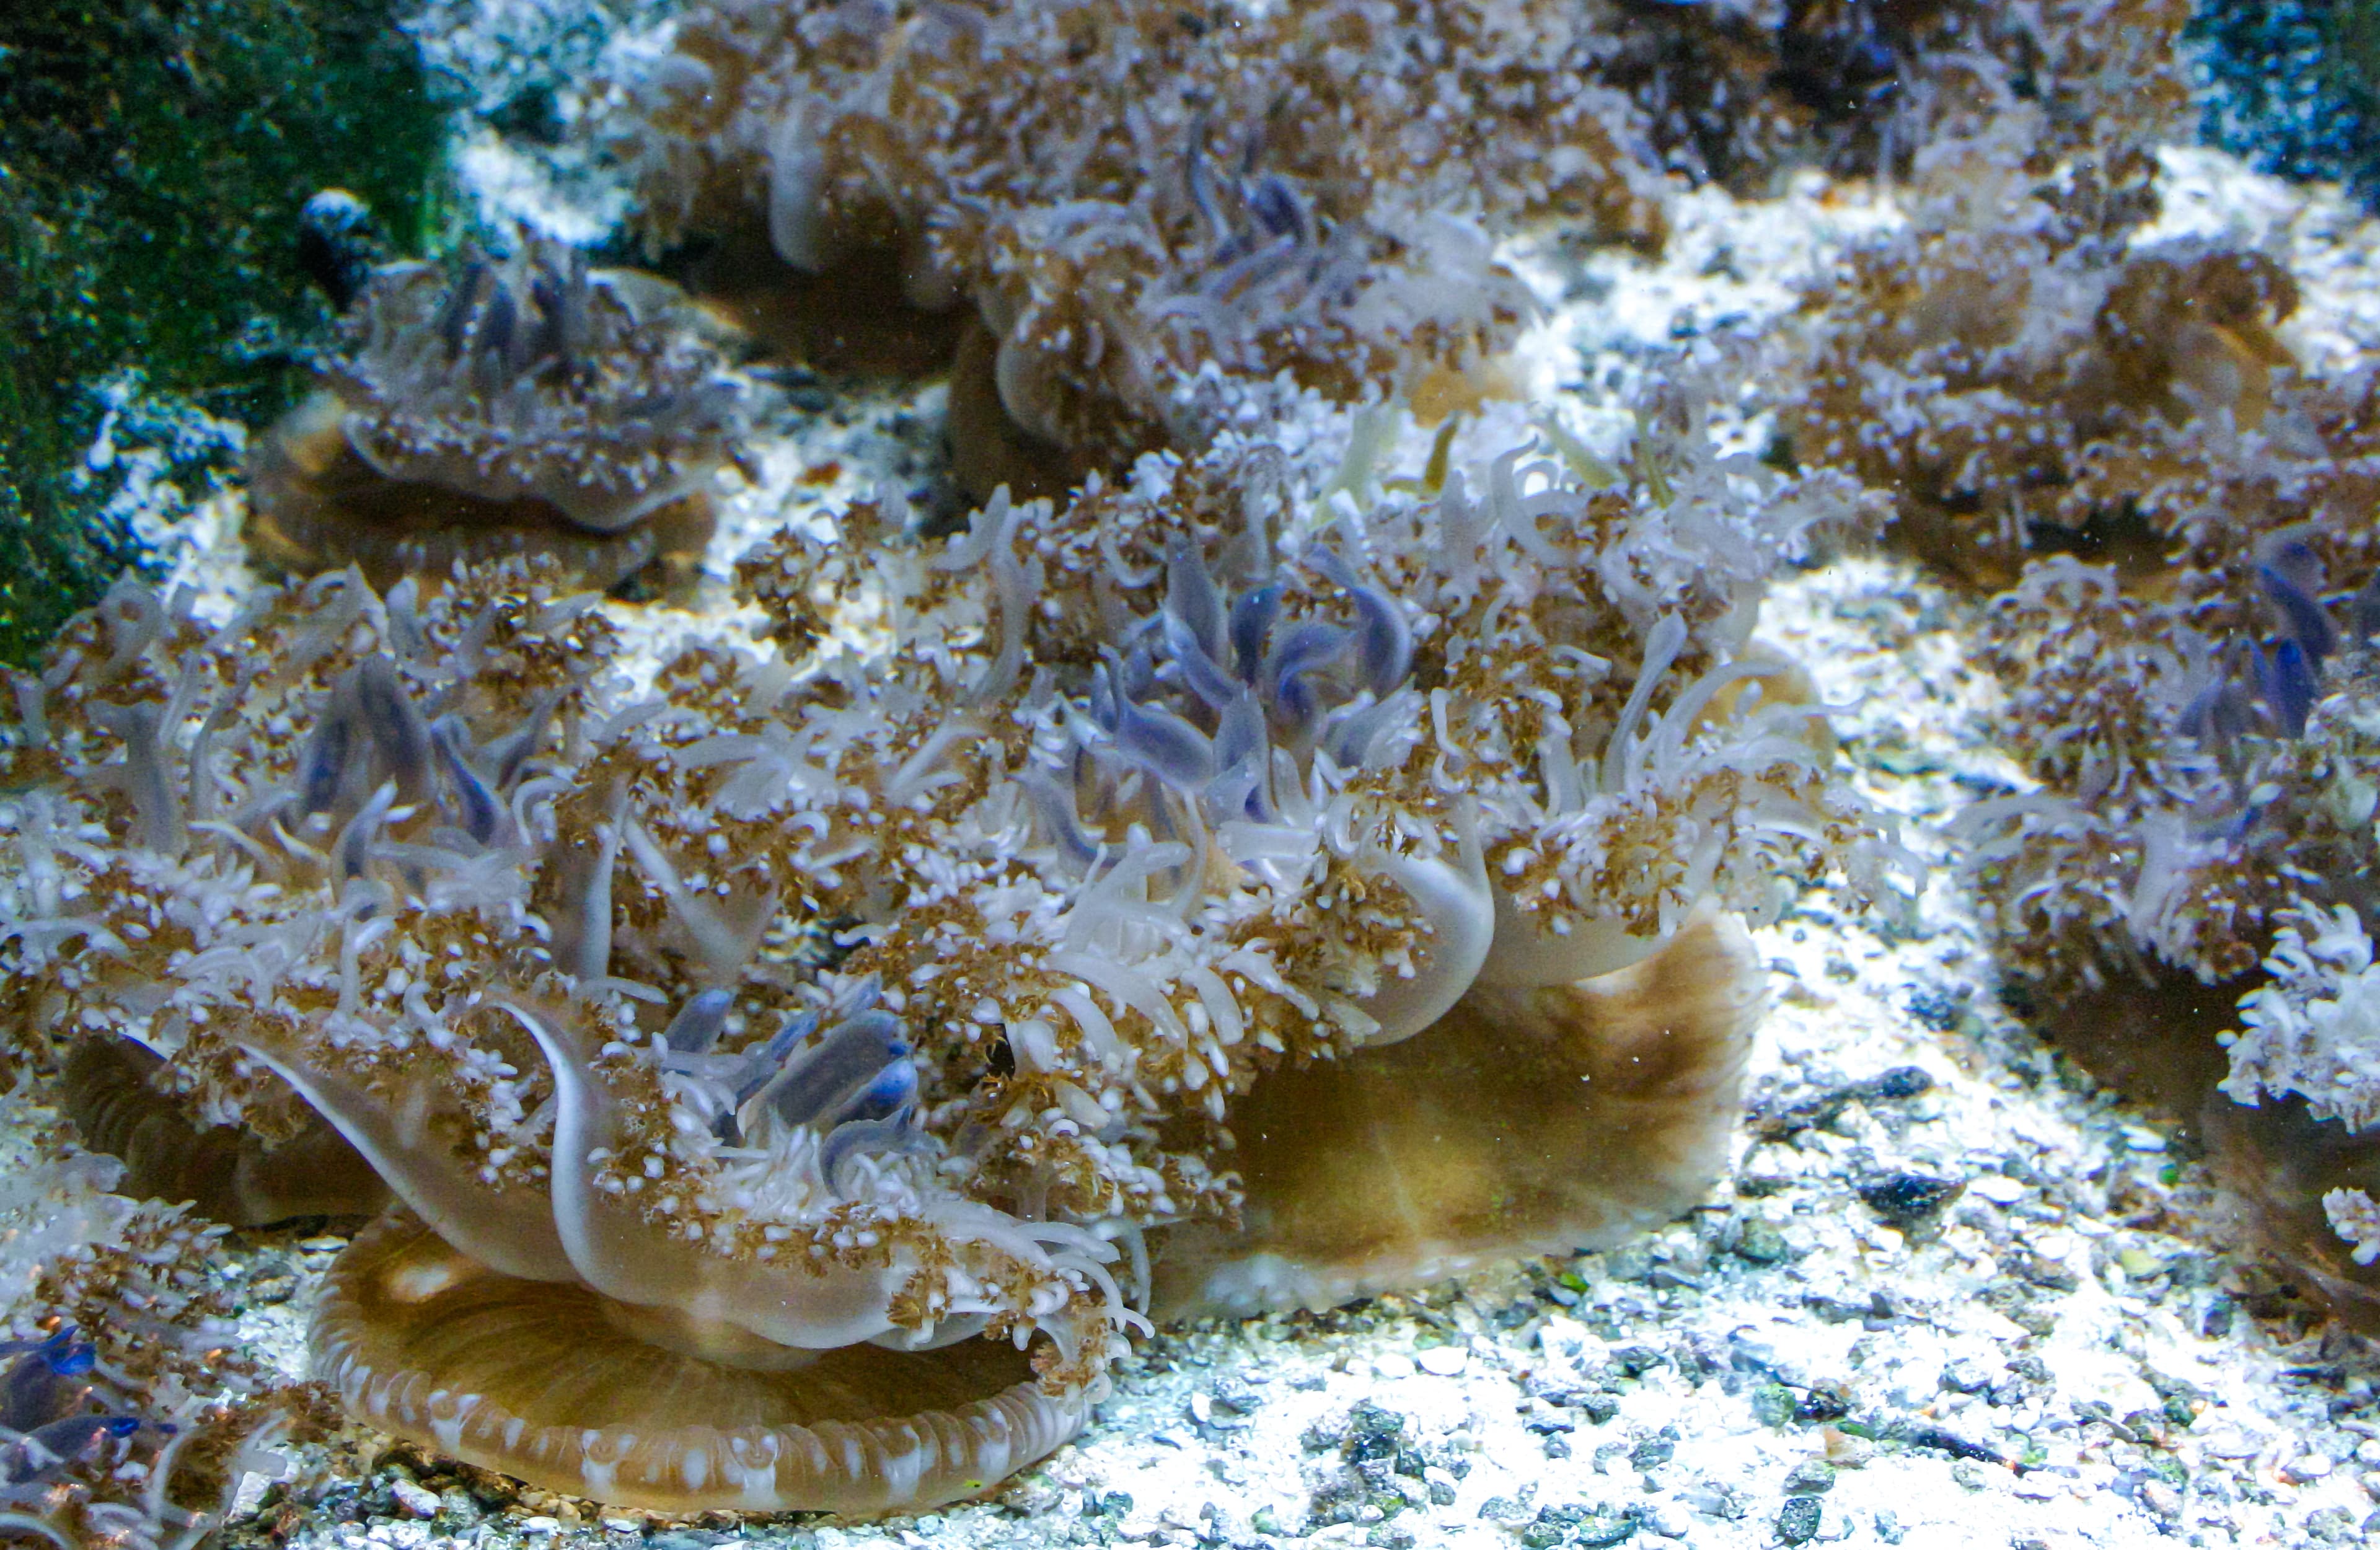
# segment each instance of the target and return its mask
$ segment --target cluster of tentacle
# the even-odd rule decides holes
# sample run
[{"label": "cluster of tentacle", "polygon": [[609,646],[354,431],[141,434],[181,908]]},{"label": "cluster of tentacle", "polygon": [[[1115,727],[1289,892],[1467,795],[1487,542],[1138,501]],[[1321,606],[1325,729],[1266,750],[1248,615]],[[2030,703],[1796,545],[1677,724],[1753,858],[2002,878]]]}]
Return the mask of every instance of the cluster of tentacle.
[{"label": "cluster of tentacle", "polygon": [[354,352],[327,368],[324,388],[265,441],[251,466],[252,539],[264,554],[302,571],[334,569],[353,559],[387,586],[407,573],[438,575],[455,559],[549,551],[603,586],[663,552],[699,548],[710,528],[710,487],[744,433],[742,394],[665,285],[623,273],[594,273],[582,252],[532,244],[504,261],[472,257],[451,274],[430,263],[396,264],[371,274],[353,315]]},{"label": "cluster of tentacle", "polygon": [[[2302,512],[2355,497],[2353,460],[2362,451],[2350,389],[2302,382],[2278,331],[2299,304],[2294,278],[2265,254],[2192,242],[2117,248],[2140,211],[2108,227],[2084,226],[2047,196],[1992,190],[1995,166],[1981,151],[1951,166],[1975,174],[1977,207],[1929,212],[1921,225],[1857,254],[1845,278],[1816,298],[1816,350],[1779,416],[1797,459],[1845,469],[1895,496],[1895,545],[1973,584],[1995,589],[2013,580],[2028,553],[2067,551],[2118,563],[2133,579],[2155,574],[2179,551],[2232,544],[2212,514],[2225,504],[2300,513],[2252,518],[2257,531],[2302,519]],[[2259,438],[2272,458],[2254,456],[2241,438]]]},{"label": "cluster of tentacle", "polygon": [[[186,1550],[223,1521],[224,1506],[243,1472],[282,1473],[274,1443],[305,1419],[305,1405],[273,1387],[249,1359],[228,1350],[230,1301],[190,1267],[211,1253],[221,1231],[188,1220],[186,1210],[141,1204],[105,1193],[118,1170],[113,1162],[56,1143],[46,1158],[15,1156],[0,1200],[0,1313],[14,1338],[0,1338],[0,1534],[73,1550],[113,1544],[131,1550]],[[8,1100],[11,1121],[25,1125],[37,1118],[16,1098]]]},{"label": "cluster of tentacle", "polygon": [[[1232,1107],[1268,1072],[1401,1042],[1431,1029],[1479,985],[1525,994],[1624,969],[1720,909],[1771,914],[1800,877],[1838,866],[1879,893],[1895,853],[1829,771],[1830,746],[1792,670],[1743,645],[1766,577],[1847,505],[1843,489],[1718,456],[1684,409],[1655,415],[1615,466],[1555,433],[1465,473],[1390,476],[1376,427],[1359,434],[1328,506],[1297,501],[1271,448],[1151,460],[1061,509],[998,495],[948,544],[918,538],[897,509],[855,509],[837,545],[787,533],[740,567],[767,623],[759,644],[714,630],[631,662],[596,597],[562,593],[551,564],[458,568],[434,595],[338,573],[212,620],[128,583],[67,633],[41,674],[19,678],[1,822],[0,958],[17,1046],[42,1061],[117,1050],[102,1113],[134,1082],[191,1117],[301,1147],[327,1121],[424,1227],[376,1229],[322,1316],[316,1362],[361,1414],[467,1456],[637,1501],[698,1501],[731,1455],[749,1471],[732,1500],[862,1507],[938,1497],[1063,1437],[1151,1287],[1146,1233],[1235,1217]],[[589,1300],[523,1325],[593,1316],[743,1384],[822,1360],[826,1394],[863,1369],[938,1395],[936,1371],[1004,1372],[985,1350],[1032,1354],[966,1409],[823,1484],[806,1461],[851,1414],[633,1461],[630,1440],[554,1411],[552,1459],[505,1450],[494,1385],[442,1411],[398,1374],[413,1348],[390,1322],[413,1302],[526,1298],[540,1285]],[[1695,1137],[1726,1121],[1750,991],[1706,925],[1710,1080],[1687,1084]],[[1696,1188],[1709,1146],[1697,1139],[1662,1187]]]},{"label": "cluster of tentacle", "polygon": [[2354,1074],[2374,1058],[2362,977],[2375,865],[2373,636],[2380,627],[2380,551],[2374,539],[2375,380],[2368,370],[2327,376],[2301,363],[2289,340],[2297,281],[2270,255],[2189,242],[2119,244],[2131,217],[2094,229],[2051,191],[2016,189],[2010,161],[1979,149],[1953,163],[1978,173],[1862,260],[1815,308],[1816,353],[1779,415],[1796,459],[1845,471],[1890,494],[1898,524],[1888,539],[1989,595],[1973,656],[2003,689],[1994,732],[2022,769],[2021,788],[1978,800],[1960,818],[1968,871],[2014,994],[2086,1068],[2133,1095],[2204,1124],[2217,1162],[2262,1237],[2343,1312],[2373,1320],[2366,1225],[2351,1199],[2326,1217],[2325,1194],[2371,1188],[2370,1106]]},{"label": "cluster of tentacle", "polygon": [[1983,804],[1964,820],[1985,842],[1972,856],[2010,967],[2051,1002],[2131,976],[2143,961],[2211,982],[2251,971],[2273,940],[2268,917],[2331,842],[2320,803],[2259,791],[2291,763],[2345,639],[2370,610],[2351,597],[2374,575],[2372,381],[2308,377],[2283,338],[2298,299],[2295,279],[2268,255],[2195,243],[2120,243],[2143,210],[2077,209],[2071,191],[2029,185],[2012,148],[1985,140],[1948,150],[1912,228],[1878,242],[1814,301],[1815,353],[1779,415],[1793,459],[1847,472],[1891,499],[1890,542],[1992,592],[1980,656],[2009,691],[1998,733],[2039,787]]},{"label": "cluster of tentacle", "polygon": [[1472,369],[1510,343],[1534,303],[1489,245],[1518,221],[1561,212],[1612,239],[1656,244],[1662,230],[1657,182],[1622,147],[1631,128],[1624,101],[1585,81],[1597,42],[1590,28],[1552,6],[1500,17],[1459,7],[1368,4],[1207,17],[1165,5],[697,6],[625,60],[606,126],[637,178],[638,221],[657,244],[765,228],[775,257],[825,309],[876,274],[896,274],[911,306],[971,313],[979,343],[959,349],[959,366],[1032,446],[1064,449],[1081,466],[1114,466],[1138,450],[1207,430],[1184,389],[1203,370],[1261,380],[1283,369],[1340,395]]},{"label": "cluster of tentacle", "polygon": [[[1515,452],[1433,492],[1383,490],[1376,469],[1351,473],[1366,502],[1315,524],[1280,498],[1266,450],[1144,463],[1127,486],[1095,486],[1064,512],[995,500],[941,561],[888,547],[868,565],[792,537],[747,560],[742,574],[795,641],[821,598],[882,597],[911,641],[880,682],[844,673],[789,692],[770,719],[690,747],[712,775],[645,821],[691,867],[710,842],[677,816],[710,804],[736,856],[771,845],[742,822],[764,810],[809,854],[792,866],[826,909],[870,918],[888,893],[910,905],[841,965],[903,997],[922,1060],[994,1070],[957,1111],[984,1130],[986,1172],[1074,1209],[1197,1216],[1230,1199],[1204,1156],[1158,1145],[1159,1120],[1228,1116],[1231,1097],[1272,1065],[1396,1041],[1425,1029],[1481,976],[1563,984],[1646,954],[1703,899],[1762,914],[1781,902],[1779,878],[1847,864],[1878,890],[1890,853],[1835,783],[1790,669],[1742,654],[1750,604],[1770,567],[1835,507],[1832,489],[1786,491],[1756,468],[1715,466],[1694,430],[1670,441],[1654,430],[1600,490],[1552,455]],[[969,567],[984,639],[964,657],[917,628],[955,605],[947,564]],[[914,717],[859,764],[843,749],[844,724],[871,733]],[[860,800],[847,788],[854,767],[896,771],[897,790]],[[852,807],[891,812],[868,831]]]},{"label": "cluster of tentacle", "polygon": [[719,361],[665,321],[640,318],[616,284],[594,280],[583,252],[531,249],[511,265],[471,260],[452,279],[427,266],[404,267],[378,275],[361,298],[360,349],[333,375],[349,414],[350,443],[393,479],[441,484],[498,502],[529,495],[549,502],[577,526],[614,532],[690,489],[722,462],[737,426],[735,390],[719,375]]},{"label": "cluster of tentacle", "polygon": [[2095,987],[2132,978],[2142,963],[2217,983],[2252,970],[2270,940],[2277,911],[2333,867],[2361,872],[2369,840],[2327,792],[2355,755],[2337,743],[2349,725],[2315,708],[2341,688],[2339,644],[2371,624],[2369,601],[2324,587],[2320,564],[2303,543],[2285,533],[2262,546],[2244,629],[2203,635],[2180,608],[2125,595],[2114,573],[2063,558],[2035,563],[1994,606],[1985,661],[2023,684],[2007,713],[2010,743],[2040,789],[1980,802],[1960,821],[1980,842],[1972,862],[2013,965],[2046,987]]},{"label": "cluster of tentacle", "polygon": [[1820,163],[1843,176],[1903,176],[1933,143],[1999,113],[2043,110],[2031,146],[2044,166],[2067,156],[2118,170],[2168,136],[2186,110],[2187,87],[2177,45],[2188,8],[2160,0],[2114,6],[2063,0],[2023,13],[1949,0],[1793,0],[1767,9],[1702,5],[1615,6],[1599,21],[1609,40],[1597,79],[1625,91],[1645,118],[1647,136],[1667,168],[1750,191],[1791,165]]},{"label": "cluster of tentacle", "polygon": [[[1662,172],[1752,182],[1821,151],[1857,171],[1899,170],[1927,139],[2020,117],[2042,177],[2067,153],[2128,188],[2144,183],[2145,146],[2183,102],[2173,46],[2183,12],[2171,3],[2062,5],[2020,22],[1973,6],[1802,5],[1759,18],[1714,7],[1342,0],[1317,6],[868,3],[697,6],[618,54],[601,125],[635,176],[638,223],[656,246],[702,239],[706,283],[749,308],[763,333],[841,342],[855,325],[771,321],[757,233],[788,273],[772,294],[795,311],[962,309],[975,319],[958,351],[962,464],[981,463],[979,490],[1034,467],[1105,468],[1152,444],[1197,445],[1216,410],[1198,376],[1261,380],[1281,370],[1342,397],[1373,385],[1459,401],[1487,386],[1480,365],[1511,342],[1530,304],[1491,244],[1526,225],[1560,220],[1572,238],[1652,248],[1663,240]],[[999,417],[1025,443],[998,457],[970,446],[1000,436]]]}]

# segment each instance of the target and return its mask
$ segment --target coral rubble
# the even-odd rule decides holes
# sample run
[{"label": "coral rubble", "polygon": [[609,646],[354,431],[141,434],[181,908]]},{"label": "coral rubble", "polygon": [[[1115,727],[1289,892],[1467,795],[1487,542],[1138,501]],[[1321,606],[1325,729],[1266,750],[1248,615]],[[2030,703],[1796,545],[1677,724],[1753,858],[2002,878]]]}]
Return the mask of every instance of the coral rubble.
[{"label": "coral rubble", "polygon": [[[234,1121],[301,1157],[327,1119],[404,1206],[342,1257],[313,1333],[316,1367],[373,1424],[536,1483],[634,1505],[878,1509],[962,1496],[1070,1435],[1157,1284],[1176,1307],[1321,1302],[1550,1242],[1608,1241],[1692,1199],[1720,1165],[1759,979],[1731,914],[1767,919],[1827,867],[1883,899],[1900,854],[1831,774],[1832,743],[1791,666],[1746,644],[1766,579],[1852,503],[1843,486],[1715,454],[1690,400],[1657,404],[1616,464],[1524,444],[1485,462],[1386,478],[1363,436],[1319,503],[1273,447],[1228,442],[1195,460],[1153,455],[1062,507],[998,495],[948,543],[918,537],[891,495],[846,512],[839,541],[781,532],[741,563],[761,642],[698,633],[647,660],[545,559],[457,567],[436,593],[334,572],[211,624],[128,583],[20,683],[1,808],[0,978],[19,1057],[40,1067],[111,1049],[112,1110],[172,1100],[192,1133]],[[1303,1230],[1301,1190],[1343,1191],[1254,1131],[1268,1102],[1355,1120],[1411,1082],[1474,1083],[1533,1100],[1542,1137],[1602,1154],[1478,1210],[1446,1202],[1452,1235],[1385,1252],[1342,1223]],[[1379,1136],[1425,1195],[1434,1135]],[[1536,1167],[1483,1134],[1461,1176]],[[255,1185],[273,1159],[225,1148]]]}]

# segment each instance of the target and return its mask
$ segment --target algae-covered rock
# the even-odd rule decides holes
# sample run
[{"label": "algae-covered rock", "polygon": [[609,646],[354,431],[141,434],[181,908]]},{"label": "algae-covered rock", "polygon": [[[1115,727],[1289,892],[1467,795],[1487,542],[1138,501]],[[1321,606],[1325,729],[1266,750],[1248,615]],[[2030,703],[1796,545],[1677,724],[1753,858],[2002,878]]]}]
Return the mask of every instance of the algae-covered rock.
[{"label": "algae-covered rock", "polygon": [[60,622],[91,601],[136,547],[105,509],[106,481],[77,474],[104,409],[91,386],[120,368],[140,365],[150,394],[191,399],[216,416],[257,422],[285,400],[303,356],[327,333],[328,305],[304,283],[297,253],[298,213],[311,193],[334,184],[356,190],[402,246],[416,246],[432,214],[443,113],[386,0],[143,0],[95,6],[67,0],[19,0],[0,24],[0,290],[8,321],[8,347],[0,360],[0,660],[27,661]]},{"label": "algae-covered rock", "polygon": [[2303,0],[2202,0],[2185,37],[2193,44],[2203,80],[2204,138],[2265,171],[2297,179],[2333,179],[2350,184],[2370,203],[2380,192],[2380,8],[2366,0],[2307,3]]}]

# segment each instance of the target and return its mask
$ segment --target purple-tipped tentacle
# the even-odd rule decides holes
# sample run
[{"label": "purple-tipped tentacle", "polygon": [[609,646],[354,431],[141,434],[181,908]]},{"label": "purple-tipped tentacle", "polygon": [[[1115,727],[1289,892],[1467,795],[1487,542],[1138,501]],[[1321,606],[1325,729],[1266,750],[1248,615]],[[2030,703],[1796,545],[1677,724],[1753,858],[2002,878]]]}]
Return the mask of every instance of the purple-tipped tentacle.
[{"label": "purple-tipped tentacle", "polygon": [[1086,866],[1097,858],[1098,846],[1082,828],[1072,793],[1053,774],[1036,767],[1026,771],[1022,779],[1038,817],[1050,837],[1075,864]]},{"label": "purple-tipped tentacle", "polygon": [[2299,581],[2270,563],[2258,566],[2259,577],[2282,617],[2289,640],[2299,648],[2306,665],[2317,674],[2324,660],[2337,649],[2337,634],[2325,610]]},{"label": "purple-tipped tentacle", "polygon": [[2380,573],[2375,575],[2356,592],[2348,604],[2349,627],[2352,639],[2359,644],[2368,642],[2380,634]]},{"label": "purple-tipped tentacle", "polygon": [[1115,734],[1118,749],[1136,764],[1177,790],[1195,792],[1212,779],[1215,768],[1213,748],[1205,734],[1184,719],[1160,708],[1124,702]]},{"label": "purple-tipped tentacle", "polygon": [[1344,558],[1318,545],[1306,557],[1327,578],[1348,593],[1359,615],[1355,636],[1357,666],[1363,681],[1378,697],[1385,699],[1409,674],[1412,657],[1412,634],[1401,609],[1388,593],[1363,582]]},{"label": "purple-tipped tentacle", "polygon": [[1270,631],[1280,611],[1281,592],[1278,583],[1269,583],[1243,594],[1231,607],[1228,625],[1232,653],[1232,672],[1244,683],[1256,686],[1259,683]]},{"label": "purple-tipped tentacle", "polygon": [[344,786],[356,739],[349,695],[335,689],[300,759],[297,793],[300,810],[309,815],[327,812],[336,805]]},{"label": "purple-tipped tentacle", "polygon": [[1246,192],[1245,204],[1250,214],[1269,236],[1292,238],[1299,248],[1307,245],[1313,237],[1313,224],[1305,203],[1292,185],[1280,175],[1268,173],[1255,181]]},{"label": "purple-tipped tentacle", "polygon": [[481,310],[473,344],[475,365],[484,362],[484,369],[496,369],[508,377],[511,372],[511,358],[519,321],[519,308],[511,287],[498,276],[490,286],[486,305]]},{"label": "purple-tipped tentacle", "polygon": [[2259,649],[2252,654],[2260,692],[2280,732],[2292,739],[2302,736],[2318,692],[2314,666],[2295,638],[2280,641],[2269,658]]},{"label": "purple-tipped tentacle", "polygon": [[1260,769],[1269,759],[1269,736],[1262,708],[1252,690],[1241,689],[1222,710],[1215,739],[1215,756],[1218,766],[1227,770],[1253,758]]},{"label": "purple-tipped tentacle", "polygon": [[827,1135],[820,1148],[820,1167],[835,1193],[844,1198],[859,1198],[864,1183],[856,1166],[862,1156],[894,1155],[930,1155],[933,1149],[930,1138],[916,1125],[913,1104],[881,1118],[859,1119],[844,1121]]},{"label": "purple-tipped tentacle", "polygon": [[520,776],[524,766],[542,742],[546,727],[562,695],[556,690],[546,690],[533,701],[528,717],[518,729],[489,744],[483,753],[494,774],[494,788],[499,791],[509,791]]},{"label": "purple-tipped tentacle", "polygon": [[664,1033],[664,1042],[672,1052],[682,1055],[700,1055],[708,1053],[722,1033],[735,1000],[731,991],[714,987],[697,994],[679,1010]]},{"label": "purple-tipped tentacle", "polygon": [[1144,701],[1152,697],[1157,691],[1155,660],[1145,640],[1134,642],[1129,652],[1116,663],[1115,683],[1118,694],[1124,702]]},{"label": "purple-tipped tentacle", "polygon": [[1402,715],[1411,697],[1390,695],[1368,704],[1334,713],[1326,725],[1320,745],[1341,769],[1358,769],[1368,765],[1378,737]]},{"label": "purple-tipped tentacle", "polygon": [[1294,738],[1309,736],[1320,709],[1319,695],[1307,676],[1331,664],[1343,653],[1348,642],[1347,633],[1337,626],[1311,621],[1295,625],[1274,648],[1265,662],[1260,686]]},{"label": "purple-tipped tentacle", "polygon": [[18,1432],[29,1432],[55,1419],[81,1401],[88,1386],[69,1381],[91,1371],[95,1361],[94,1348],[77,1339],[74,1327],[67,1324],[43,1340],[0,1344],[0,1354],[14,1357],[0,1377],[0,1425]]},{"label": "purple-tipped tentacle", "polygon": [[492,272],[483,259],[475,259],[468,262],[448,295],[436,318],[434,329],[445,346],[449,361],[460,361],[468,342],[468,331],[483,286]]},{"label": "purple-tipped tentacle", "polygon": [[1228,624],[1225,601],[1196,545],[1187,539],[1177,538],[1170,550],[1167,565],[1166,616],[1187,631],[1208,660],[1220,661],[1225,653]]},{"label": "purple-tipped tentacle", "polygon": [[139,1418],[111,1415],[88,1415],[65,1418],[35,1428],[18,1440],[0,1448],[0,1476],[7,1485],[22,1485],[46,1478],[86,1456],[101,1439],[120,1439],[131,1435],[144,1424]]},{"label": "purple-tipped tentacle", "polygon": [[891,1066],[906,1063],[909,1049],[898,1019],[887,1011],[873,1009],[853,1014],[825,1029],[815,1040],[797,1050],[744,1107],[747,1114],[769,1111],[788,1126],[830,1125],[850,1116],[844,1111],[868,1093]]},{"label": "purple-tipped tentacle", "polygon": [[1181,682],[1210,709],[1223,711],[1246,692],[1243,686],[1227,675],[1188,626],[1169,613],[1161,624],[1169,654],[1179,671]]},{"label": "purple-tipped tentacle", "polygon": [[141,847],[166,856],[179,854],[186,837],[179,793],[172,778],[164,744],[164,716],[158,705],[144,703],[117,707],[102,702],[92,705],[91,719],[122,740],[126,751],[120,782],[134,809],[136,841]]},{"label": "purple-tipped tentacle", "polygon": [[396,800],[395,782],[388,781],[376,789],[372,796],[343,829],[334,846],[333,858],[336,874],[343,881],[365,877],[379,833]]},{"label": "purple-tipped tentacle", "polygon": [[446,716],[430,729],[430,745],[451,803],[447,809],[469,836],[481,844],[492,843],[503,817],[503,806],[471,765],[462,746],[467,736],[457,720]]},{"label": "purple-tipped tentacle", "polygon": [[1088,709],[1091,721],[1099,731],[1113,736],[1121,719],[1115,679],[1107,663],[1103,661],[1093,666],[1092,679],[1088,699]]}]

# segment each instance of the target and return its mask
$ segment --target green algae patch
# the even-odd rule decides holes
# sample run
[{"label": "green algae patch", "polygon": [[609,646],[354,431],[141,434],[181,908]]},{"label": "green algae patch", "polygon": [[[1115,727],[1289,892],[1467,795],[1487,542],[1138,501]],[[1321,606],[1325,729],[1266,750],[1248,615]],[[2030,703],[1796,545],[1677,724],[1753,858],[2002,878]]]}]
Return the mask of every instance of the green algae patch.
[{"label": "green algae patch", "polygon": [[2380,6],[2370,0],[2200,0],[2184,37],[2199,78],[2203,139],[2267,172],[2297,180],[2334,179],[2350,185],[2368,206],[2380,200]]},{"label": "green algae patch", "polygon": [[285,404],[333,321],[327,305],[301,273],[295,241],[298,210],[321,188],[347,187],[370,203],[395,245],[416,248],[438,215],[444,105],[384,0],[163,0],[99,6],[69,0],[18,0],[0,27],[0,308],[7,319],[8,348],[0,358],[0,661],[28,662],[64,619],[88,603],[137,548],[108,500],[112,484],[80,462],[109,406],[97,384],[137,366],[145,395],[258,425]]}]

